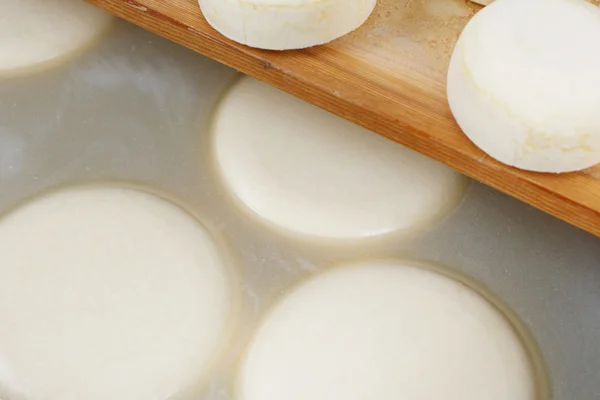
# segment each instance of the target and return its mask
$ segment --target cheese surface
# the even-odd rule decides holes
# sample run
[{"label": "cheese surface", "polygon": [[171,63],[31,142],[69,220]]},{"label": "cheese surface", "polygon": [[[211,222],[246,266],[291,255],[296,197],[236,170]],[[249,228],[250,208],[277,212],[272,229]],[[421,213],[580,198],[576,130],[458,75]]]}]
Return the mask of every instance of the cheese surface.
[{"label": "cheese surface", "polygon": [[17,73],[26,70],[57,62],[72,54],[85,48],[105,32],[114,19],[107,13],[83,1],[75,0],[0,0],[0,75]]},{"label": "cheese surface", "polygon": [[497,0],[477,14],[463,31],[452,57],[448,74],[448,98],[451,109],[458,123],[469,138],[484,151],[501,162],[524,169],[543,172],[568,172],[587,168],[600,162],[600,56],[600,8],[582,0]]},{"label": "cheese surface", "polygon": [[228,267],[215,243],[200,223],[177,206],[161,198],[137,190],[101,186],[64,189],[38,198],[18,208],[0,220],[0,319],[0,399],[92,400],[171,399],[189,391],[197,398],[228,334],[233,305],[233,299]]},{"label": "cheese surface", "polygon": [[411,232],[447,214],[461,199],[468,181],[465,177],[441,164],[340,118],[249,77],[244,77],[227,94],[216,111],[212,128],[212,149],[218,175],[243,209],[279,229],[317,239],[361,239],[397,232]]},{"label": "cheese surface", "polygon": [[251,343],[238,374],[236,400],[317,400],[412,399],[479,400],[534,400],[538,398],[534,374],[527,351],[511,324],[498,309],[470,288],[444,275],[401,261],[387,260],[366,261],[345,264],[316,276],[289,293],[267,314]]},{"label": "cheese surface", "polygon": [[215,29],[228,38],[248,46],[273,50],[282,50],[304,48],[327,43],[356,29],[364,23],[375,7],[376,0],[199,0],[199,4],[206,19]]}]

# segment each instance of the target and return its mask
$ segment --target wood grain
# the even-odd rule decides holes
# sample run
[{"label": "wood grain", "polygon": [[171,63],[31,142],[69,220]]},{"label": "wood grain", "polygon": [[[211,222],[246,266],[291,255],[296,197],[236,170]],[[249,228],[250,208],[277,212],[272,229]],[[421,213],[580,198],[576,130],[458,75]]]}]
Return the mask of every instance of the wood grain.
[{"label": "wood grain", "polygon": [[211,28],[204,19],[195,0],[85,0],[118,16],[281,89],[450,166],[466,175],[511,195],[600,237],[600,169],[560,175],[541,174],[522,171],[502,165],[478,150],[462,133],[452,118],[445,96],[445,77],[451,51],[462,28],[480,7],[466,0],[380,0],[374,14],[361,29],[328,45],[299,51],[277,52],[252,49],[228,40]]}]

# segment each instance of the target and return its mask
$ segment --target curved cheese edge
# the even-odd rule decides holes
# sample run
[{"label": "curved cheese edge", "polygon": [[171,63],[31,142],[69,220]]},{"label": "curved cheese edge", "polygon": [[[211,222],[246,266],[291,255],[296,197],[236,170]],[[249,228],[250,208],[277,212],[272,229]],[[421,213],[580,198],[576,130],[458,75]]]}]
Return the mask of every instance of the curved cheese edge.
[{"label": "curved cheese edge", "polygon": [[0,331],[0,388],[9,398],[70,399],[163,399],[201,392],[231,333],[231,324],[237,301],[228,262],[216,242],[200,222],[176,205],[160,197],[136,190],[115,186],[92,186],[62,189],[32,200],[0,219],[0,319],[12,329]]},{"label": "curved cheese edge", "polygon": [[469,181],[466,177],[435,161],[250,77],[244,77],[230,89],[216,110],[212,127],[211,149],[216,171],[241,208],[277,229],[309,239],[339,241],[372,239],[395,233],[411,234],[447,215],[461,201]]},{"label": "curved cheese edge", "polygon": [[299,49],[324,44],[351,32],[362,25],[373,11],[377,0],[310,0],[306,1],[292,0],[271,1],[249,0],[199,0],[199,4],[206,19],[215,29],[228,38],[242,44],[258,48],[273,50]]},{"label": "curved cheese edge", "polygon": [[497,0],[473,18],[462,33],[451,59],[447,80],[448,101],[453,114],[463,131],[475,144],[492,157],[508,165],[527,170],[558,173],[585,169],[600,162],[600,76],[600,62],[594,49],[600,49],[600,9],[582,0],[530,0],[526,2],[515,0]]},{"label": "curved cheese edge", "polygon": [[15,75],[54,65],[66,58],[84,49],[93,43],[110,27],[115,19],[108,13],[82,1],[74,0],[0,0],[0,8],[2,12],[0,19],[0,75]]},{"label": "curved cheese edge", "polygon": [[519,334],[503,313],[477,292],[448,276],[409,262],[390,260],[367,260],[344,264],[311,279],[286,295],[266,316],[251,343],[238,374],[236,399],[252,400],[405,399],[481,400],[482,395],[489,400],[533,400],[537,398],[538,385],[532,356]]}]

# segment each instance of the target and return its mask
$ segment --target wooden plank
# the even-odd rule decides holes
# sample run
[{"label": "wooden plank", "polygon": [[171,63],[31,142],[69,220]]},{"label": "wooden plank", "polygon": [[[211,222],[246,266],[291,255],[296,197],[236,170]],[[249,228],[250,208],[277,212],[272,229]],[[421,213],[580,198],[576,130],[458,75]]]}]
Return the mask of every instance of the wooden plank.
[{"label": "wooden plank", "polygon": [[118,16],[261,80],[446,164],[467,175],[599,236],[600,232],[600,167],[583,172],[558,175],[531,173],[504,166],[482,153],[463,135],[451,115],[445,96],[445,77],[451,51],[460,32],[468,21],[481,7],[465,0],[380,0],[374,14],[361,29],[328,45],[299,51],[277,52],[252,49],[226,39],[210,27],[204,19],[195,0],[85,0]]}]

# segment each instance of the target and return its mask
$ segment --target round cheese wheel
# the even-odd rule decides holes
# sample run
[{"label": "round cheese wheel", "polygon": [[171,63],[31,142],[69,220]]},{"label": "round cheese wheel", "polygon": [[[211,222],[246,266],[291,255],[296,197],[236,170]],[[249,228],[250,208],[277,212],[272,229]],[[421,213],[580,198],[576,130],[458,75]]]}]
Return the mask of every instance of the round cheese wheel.
[{"label": "round cheese wheel", "polygon": [[239,371],[236,400],[332,400],[396,399],[495,400],[533,400],[538,398],[534,369],[526,349],[511,324],[500,311],[474,291],[447,276],[400,261],[362,261],[334,269],[310,280],[288,294],[266,317],[252,341]]},{"label": "round cheese wheel", "polygon": [[450,169],[415,152],[249,77],[245,77],[231,89],[218,108],[213,125],[213,149],[218,171],[226,185],[245,206],[262,219],[291,232],[316,238],[333,239],[350,239],[371,237],[398,231],[409,231],[432,221],[448,212],[458,203],[466,186],[466,178]]},{"label": "round cheese wheel", "polygon": [[91,5],[79,0],[0,0],[0,75],[14,73],[20,70],[33,68],[45,64],[52,64],[88,46],[106,30],[113,20],[109,14]]},{"label": "round cheese wheel", "polygon": [[0,399],[91,400],[169,399],[187,391],[199,390],[227,337],[234,302],[228,268],[215,243],[200,223],[177,206],[156,196],[126,188],[87,187],[66,189],[43,196],[18,208],[0,220]]},{"label": "round cheese wheel", "polygon": [[478,13],[469,23],[460,37],[450,63],[447,86],[450,107],[458,123],[465,133],[475,144],[492,157],[506,164],[527,170],[558,173],[584,169],[600,162],[600,56],[600,8],[582,0],[497,0]]},{"label": "round cheese wheel", "polygon": [[376,0],[202,0],[198,1],[206,19],[215,29],[228,38],[240,43],[253,47],[274,50],[299,49],[327,43],[356,29],[365,22],[375,7]]}]

